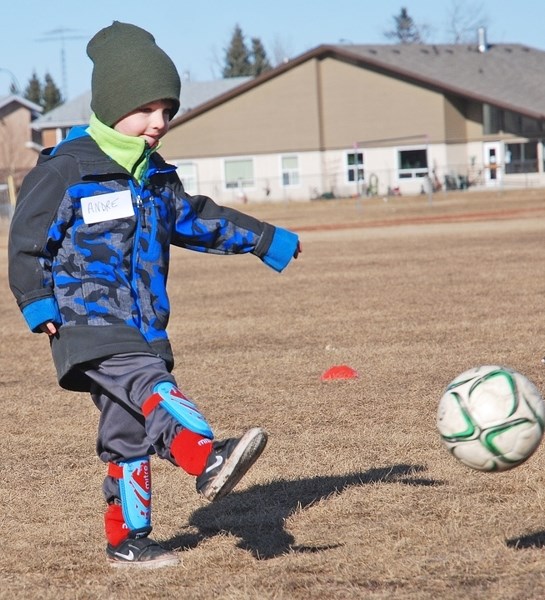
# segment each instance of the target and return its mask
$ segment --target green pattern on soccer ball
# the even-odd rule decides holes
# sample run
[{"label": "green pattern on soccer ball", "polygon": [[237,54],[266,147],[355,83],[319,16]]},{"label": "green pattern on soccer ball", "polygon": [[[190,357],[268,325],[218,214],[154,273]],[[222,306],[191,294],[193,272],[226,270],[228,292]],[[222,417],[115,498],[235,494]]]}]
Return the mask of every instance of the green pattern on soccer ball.
[{"label": "green pattern on soccer ball", "polygon": [[474,377],[469,377],[469,378],[459,381],[452,382],[447,386],[446,391],[450,391],[472,380],[473,378]]},{"label": "green pattern on soccer ball", "polygon": [[516,383],[511,373],[503,369],[497,369],[499,370],[492,371],[484,375],[477,380],[475,382],[470,388],[468,393],[468,397],[482,384],[486,383],[488,381],[497,377],[504,377],[507,381],[509,385],[511,393],[511,397],[513,400],[513,404],[508,416],[514,415],[519,405],[518,398],[518,393]]},{"label": "green pattern on soccer ball", "polygon": [[464,408],[461,396],[455,392],[451,392],[451,395],[457,403],[466,426],[465,430],[452,435],[443,434],[442,437],[447,441],[451,442],[468,440],[475,436],[477,429],[468,411]]},{"label": "green pattern on soccer ball", "polygon": [[495,439],[499,436],[513,428],[526,423],[532,423],[525,418],[520,418],[503,425],[487,430],[483,436],[482,441],[483,446],[487,448],[492,454],[499,458],[504,462],[509,463],[515,463],[520,462],[520,459],[510,460],[504,454],[495,444]]},{"label": "green pattern on soccer ball", "polygon": [[545,425],[544,421],[541,417],[536,411],[533,406],[524,395],[523,397],[526,405],[531,412],[535,419],[538,425],[539,425],[540,432],[542,435],[545,427]]}]

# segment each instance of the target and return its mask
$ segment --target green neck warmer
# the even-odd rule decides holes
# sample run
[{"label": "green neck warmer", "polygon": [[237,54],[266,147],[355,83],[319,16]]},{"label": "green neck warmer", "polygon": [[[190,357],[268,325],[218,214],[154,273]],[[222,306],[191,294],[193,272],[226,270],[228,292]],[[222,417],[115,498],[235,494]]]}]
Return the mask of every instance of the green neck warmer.
[{"label": "green neck warmer", "polygon": [[143,176],[147,168],[150,155],[156,150],[157,146],[152,149],[149,148],[144,140],[138,137],[130,136],[120,133],[114,129],[104,124],[97,118],[95,114],[92,114],[87,132],[95,141],[103,152],[132,174],[140,184]]}]

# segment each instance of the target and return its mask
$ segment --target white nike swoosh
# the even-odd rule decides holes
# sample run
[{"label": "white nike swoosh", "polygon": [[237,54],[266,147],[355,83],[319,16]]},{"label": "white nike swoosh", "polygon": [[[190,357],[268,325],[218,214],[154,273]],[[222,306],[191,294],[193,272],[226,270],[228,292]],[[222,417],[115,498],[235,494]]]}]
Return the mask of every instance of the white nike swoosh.
[{"label": "white nike swoosh", "polygon": [[134,560],[134,553],[131,551],[133,550],[129,550],[127,554],[125,554],[118,552],[115,553],[117,557],[118,556],[126,560],[130,561]]},{"label": "white nike swoosh", "polygon": [[216,457],[215,462],[207,468],[206,468],[205,472],[207,473],[212,470],[219,466],[223,463],[223,457],[219,455],[217,456]]}]

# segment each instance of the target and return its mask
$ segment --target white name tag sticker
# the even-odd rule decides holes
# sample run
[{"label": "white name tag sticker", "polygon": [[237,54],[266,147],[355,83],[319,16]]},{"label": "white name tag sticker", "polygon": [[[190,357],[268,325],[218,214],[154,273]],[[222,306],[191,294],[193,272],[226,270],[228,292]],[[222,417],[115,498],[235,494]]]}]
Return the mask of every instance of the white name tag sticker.
[{"label": "white name tag sticker", "polygon": [[129,217],[134,215],[134,210],[132,202],[130,189],[117,192],[110,193],[89,197],[82,197],[81,202],[83,219],[86,224],[92,224],[105,221]]}]

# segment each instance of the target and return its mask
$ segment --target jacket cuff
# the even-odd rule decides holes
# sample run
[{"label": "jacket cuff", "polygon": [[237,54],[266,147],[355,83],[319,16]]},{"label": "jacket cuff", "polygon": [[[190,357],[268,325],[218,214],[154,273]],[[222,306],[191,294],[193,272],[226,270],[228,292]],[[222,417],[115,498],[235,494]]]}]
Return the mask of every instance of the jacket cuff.
[{"label": "jacket cuff", "polygon": [[31,330],[36,333],[40,332],[39,326],[47,322],[61,323],[61,317],[56,301],[53,297],[49,297],[38,300],[26,305],[22,310],[22,314]]},{"label": "jacket cuff", "polygon": [[290,231],[277,227],[274,232],[272,241],[266,253],[262,258],[263,262],[278,272],[281,272],[288,264],[295,254],[298,244],[298,236]]}]

